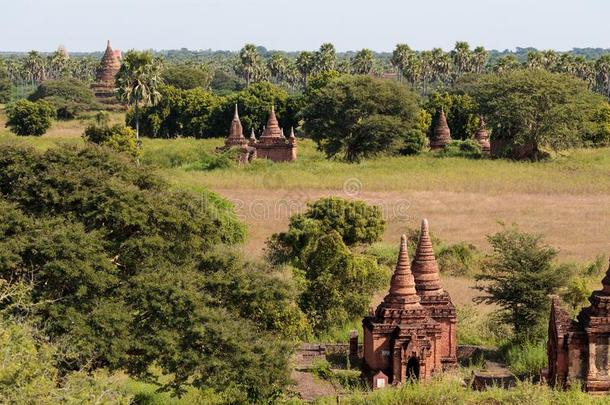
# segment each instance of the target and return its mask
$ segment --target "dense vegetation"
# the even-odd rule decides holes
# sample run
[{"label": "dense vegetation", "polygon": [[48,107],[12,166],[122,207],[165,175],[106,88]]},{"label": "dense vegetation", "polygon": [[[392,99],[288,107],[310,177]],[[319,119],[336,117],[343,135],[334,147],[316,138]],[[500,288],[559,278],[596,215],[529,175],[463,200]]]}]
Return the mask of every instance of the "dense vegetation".
[{"label": "dense vegetation", "polygon": [[151,366],[172,377],[164,380],[163,387],[180,393],[186,385],[234,391],[232,395],[241,401],[258,401],[278,395],[287,380],[287,361],[290,350],[284,339],[295,337],[303,326],[300,312],[294,304],[293,287],[277,276],[279,270],[249,264],[221,246],[238,244],[244,237],[244,228],[234,217],[226,202],[209,193],[198,197],[171,190],[145,168],[137,166],[97,147],[52,149],[42,154],[32,150],[5,146],[0,155],[0,215],[2,219],[0,251],[0,276],[4,283],[23,286],[28,304],[25,308],[8,298],[0,305],[13,316],[31,322],[59,348],[54,362],[61,371],[104,368],[121,369],[141,378],[153,378]]}]

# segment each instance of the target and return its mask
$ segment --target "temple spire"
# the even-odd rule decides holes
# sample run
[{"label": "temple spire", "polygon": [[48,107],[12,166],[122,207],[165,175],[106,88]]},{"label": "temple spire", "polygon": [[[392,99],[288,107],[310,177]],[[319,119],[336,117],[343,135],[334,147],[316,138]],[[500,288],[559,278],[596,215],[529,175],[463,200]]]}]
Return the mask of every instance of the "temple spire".
[{"label": "temple spire", "polygon": [[261,139],[270,138],[282,138],[283,136],[282,132],[279,125],[275,112],[274,106],[272,106],[270,114],[268,119],[267,124],[261,136]]},{"label": "temple spire", "polygon": [[452,141],[451,134],[443,108],[442,107],[437,121],[434,130],[433,138],[431,139],[430,144],[431,149],[440,149],[445,147],[448,143]]},{"label": "temple spire", "polygon": [[294,127],[291,127],[291,131],[289,137],[290,139],[294,139],[296,138],[294,130]]},{"label": "temple spire", "polygon": [[405,235],[402,235],[397,264],[392,278],[388,295],[384,298],[384,302],[391,307],[419,306],[420,299],[416,292],[414,278],[411,269],[407,245],[407,239]]},{"label": "temple spire", "polygon": [[417,291],[421,294],[429,295],[432,294],[444,293],[440,281],[438,264],[435,257],[429,233],[428,223],[427,219],[422,219],[420,235],[414,259],[412,265],[412,269],[415,281]]}]

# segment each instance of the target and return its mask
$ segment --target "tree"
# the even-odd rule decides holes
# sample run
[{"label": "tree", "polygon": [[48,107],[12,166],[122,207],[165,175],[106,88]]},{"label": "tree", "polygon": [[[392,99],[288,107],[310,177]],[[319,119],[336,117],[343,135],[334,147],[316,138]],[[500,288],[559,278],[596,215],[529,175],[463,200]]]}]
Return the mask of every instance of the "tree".
[{"label": "tree", "polygon": [[268,61],[267,64],[268,69],[274,82],[278,83],[286,79],[288,74],[289,64],[287,60],[283,55],[278,53],[274,53]]},{"label": "tree", "polygon": [[307,51],[303,51],[298,54],[296,61],[296,65],[298,70],[301,75],[302,79],[303,87],[306,87],[308,78],[312,72],[315,66],[315,58],[313,53]]},{"label": "tree", "polygon": [[246,87],[250,85],[254,79],[261,63],[259,54],[255,45],[253,44],[247,44],[240,50],[239,55],[240,69],[243,73],[246,83]]},{"label": "tree", "polygon": [[470,50],[470,45],[467,43],[469,42],[457,41],[454,48],[451,52],[451,57],[456,70],[456,73],[459,78],[463,73],[471,72],[472,60],[473,56]]},{"label": "tree", "polygon": [[610,55],[607,54],[602,56],[595,62],[595,66],[596,86],[599,92],[605,95],[610,100]]},{"label": "tree", "polygon": [[[434,92],[429,95],[424,107],[428,113],[436,119],[442,109],[446,116],[448,124],[451,130],[452,139],[463,140],[472,139],[476,131],[479,129],[480,123],[478,116],[479,107],[471,96],[467,94],[456,94],[445,92]],[[427,128],[428,136],[432,136],[435,127],[431,125]]]},{"label": "tree", "polygon": [[391,61],[392,65],[397,68],[399,80],[401,80],[404,76],[405,68],[409,63],[409,59],[415,54],[407,44],[397,44],[392,54]]},{"label": "tree", "polygon": [[6,111],[8,120],[5,125],[18,135],[26,135],[41,136],[49,129],[55,116],[55,111],[50,103],[43,101],[32,102],[27,100],[20,100],[7,106]]},{"label": "tree", "polygon": [[233,403],[272,402],[288,381],[290,346],[286,339],[293,339],[303,325],[302,316],[295,306],[294,290],[287,278],[265,266],[252,265],[235,256],[223,253],[221,245],[233,246],[245,240],[244,227],[237,220],[229,203],[209,193],[198,196],[173,190],[150,170],[96,146],[88,145],[83,148],[53,148],[43,153],[17,147],[3,146],[0,154],[0,283],[24,283],[32,288],[26,293],[33,306],[25,312],[11,300],[0,302],[0,310],[12,311],[40,329],[49,342],[57,346],[62,355],[57,364],[63,374],[86,365],[92,369],[126,370],[133,377],[155,379],[149,370],[153,364],[165,376],[161,386],[180,394],[187,385],[238,394]]},{"label": "tree", "polygon": [[57,113],[57,117],[61,119],[74,119],[78,113],[98,108],[99,106],[91,89],[84,83],[76,79],[61,79],[57,80],[47,80],[41,83],[33,93],[27,99],[31,101],[45,100],[52,104]]},{"label": "tree", "polygon": [[158,102],[160,97],[159,88],[162,82],[161,75],[162,64],[160,60],[153,57],[152,51],[140,52],[132,50],[126,53],[122,60],[121,67],[116,77],[117,93],[118,99],[133,107],[135,112],[136,136],[139,147],[140,139],[139,132],[140,108],[145,106],[154,105]]},{"label": "tree", "polygon": [[162,76],[163,82],[168,85],[170,85],[183,90],[198,88],[208,89],[212,80],[212,73],[208,66],[202,65],[195,66],[186,64],[170,64],[163,69]]},{"label": "tree", "polygon": [[400,83],[363,76],[354,77],[346,76],[331,81],[324,87],[308,96],[304,110],[305,130],[325,153],[329,158],[341,153],[347,161],[352,162],[381,153],[399,153],[410,131],[414,128],[418,111],[418,100],[416,94]]},{"label": "tree", "polygon": [[315,332],[320,332],[364,315],[369,304],[372,294],[380,288],[388,278],[386,273],[373,258],[354,253],[349,249],[379,241],[385,229],[385,222],[378,207],[370,206],[363,202],[330,197],[318,200],[309,206],[305,213],[292,216],[287,231],[273,235],[267,242],[267,258],[274,264],[290,264],[296,268],[295,277],[302,278],[303,287],[299,299],[299,304]]},{"label": "tree", "polygon": [[492,139],[504,147],[495,154],[517,158],[541,159],[544,155],[542,149],[562,150],[572,146],[582,144],[584,129],[594,118],[604,100],[587,89],[587,83],[568,75],[550,73],[540,69],[523,69],[497,74],[490,74],[465,79],[457,88],[473,97],[490,127],[493,128]]},{"label": "tree", "polygon": [[336,51],[334,45],[331,43],[325,43],[320,46],[319,51],[316,52],[314,56],[314,69],[315,73],[321,73],[335,70],[336,64]]},{"label": "tree", "polygon": [[494,72],[502,73],[507,71],[519,69],[521,66],[517,58],[513,55],[506,55],[498,58],[492,68]]},{"label": "tree", "polygon": [[544,328],[550,304],[548,296],[557,292],[559,288],[565,286],[569,277],[568,268],[564,266],[557,266],[552,263],[558,252],[544,243],[542,236],[533,234],[523,233],[514,227],[507,228],[497,234],[487,237],[493,249],[493,253],[483,267],[483,273],[476,276],[477,281],[483,282],[475,287],[486,294],[476,298],[476,302],[483,302],[499,306],[504,320],[513,327],[517,339],[521,340],[536,339],[544,335]]},{"label": "tree", "polygon": [[351,61],[351,67],[352,73],[356,74],[365,75],[370,74],[373,69],[374,61],[374,56],[372,51],[368,49],[362,49],[355,54]]}]

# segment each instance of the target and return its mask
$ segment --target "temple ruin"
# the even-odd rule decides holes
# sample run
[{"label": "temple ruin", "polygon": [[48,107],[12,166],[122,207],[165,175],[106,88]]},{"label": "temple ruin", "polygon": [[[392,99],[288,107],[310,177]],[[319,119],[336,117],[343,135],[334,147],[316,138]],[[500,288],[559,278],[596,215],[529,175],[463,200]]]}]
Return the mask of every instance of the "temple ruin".
[{"label": "temple ruin", "polygon": [[259,139],[257,140],[253,128],[248,141],[243,134],[243,128],[239,118],[238,109],[236,104],[233,120],[232,120],[229,133],[225,140],[225,148],[237,147],[241,148],[240,162],[244,163],[258,157],[269,159],[275,162],[288,162],[296,160],[297,156],[296,136],[292,128],[288,138],[286,138],[283,131],[280,127],[275,112],[274,107],[272,107],[267,123]]},{"label": "temple ruin", "polygon": [[438,119],[437,119],[432,138],[430,140],[430,150],[439,150],[444,148],[448,144],[452,141],[450,128],[449,128],[445,114],[443,109],[441,109]]},{"label": "temple ruin", "polygon": [[574,320],[564,308],[559,297],[553,297],[549,325],[549,334],[547,346],[548,364],[548,369],[543,371],[550,385],[565,388],[577,382],[588,392],[598,394],[610,392],[610,265],[602,281],[602,289],[593,292],[589,298],[590,306],[583,308]]},{"label": "temple ruin", "polygon": [[90,86],[98,100],[106,104],[116,104],[115,91],[115,78],[120,69],[122,55],[120,50],[113,50],[109,40],[107,46],[96,74],[95,82]]},{"label": "temple ruin", "polygon": [[449,296],[441,287],[437,264],[434,255],[428,231],[428,222],[424,220],[414,260],[411,264],[409,259],[406,236],[402,234],[397,265],[391,280],[389,292],[373,314],[363,319],[364,341],[364,356],[363,375],[373,388],[380,388],[389,384],[400,384],[408,380],[426,380],[457,363],[456,356],[456,312]]}]

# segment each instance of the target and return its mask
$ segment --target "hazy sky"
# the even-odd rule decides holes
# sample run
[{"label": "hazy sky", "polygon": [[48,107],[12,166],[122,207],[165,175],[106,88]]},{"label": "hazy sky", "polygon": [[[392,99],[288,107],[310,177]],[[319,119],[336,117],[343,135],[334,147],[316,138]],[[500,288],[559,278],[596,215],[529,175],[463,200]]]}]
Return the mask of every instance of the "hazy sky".
[{"label": "hazy sky", "polygon": [[174,49],[185,47],[191,49],[239,49],[245,43],[250,42],[272,49],[292,50],[317,49],[322,42],[332,42],[340,51],[367,48],[379,51],[391,51],[397,43],[407,43],[414,49],[428,49],[434,47],[451,48],[456,40],[465,40],[475,45],[498,49],[530,46],[565,50],[575,47],[610,47],[610,0],[366,0],[2,0],[0,19],[0,51],[53,50],[61,43],[70,51],[84,51],[103,50],[106,39],[110,39],[115,47],[124,50],[134,48]]}]

